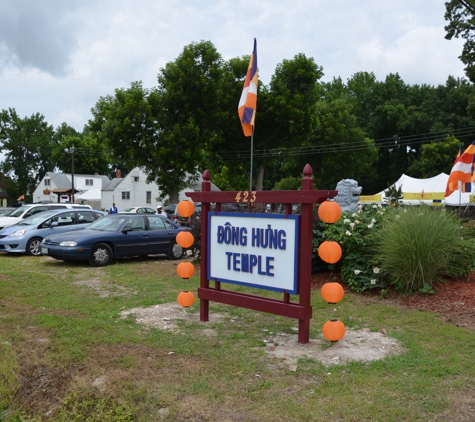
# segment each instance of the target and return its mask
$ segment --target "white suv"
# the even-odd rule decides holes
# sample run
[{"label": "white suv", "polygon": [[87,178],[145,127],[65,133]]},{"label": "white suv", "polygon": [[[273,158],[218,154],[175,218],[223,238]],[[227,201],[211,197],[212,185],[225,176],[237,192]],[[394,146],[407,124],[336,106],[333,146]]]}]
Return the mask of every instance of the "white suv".
[{"label": "white suv", "polygon": [[25,204],[19,207],[8,215],[4,217],[0,217],[0,230],[6,227],[10,226],[19,222],[25,218],[41,212],[49,210],[62,209],[92,209],[91,205],[72,204],[54,203],[50,203],[46,204]]}]

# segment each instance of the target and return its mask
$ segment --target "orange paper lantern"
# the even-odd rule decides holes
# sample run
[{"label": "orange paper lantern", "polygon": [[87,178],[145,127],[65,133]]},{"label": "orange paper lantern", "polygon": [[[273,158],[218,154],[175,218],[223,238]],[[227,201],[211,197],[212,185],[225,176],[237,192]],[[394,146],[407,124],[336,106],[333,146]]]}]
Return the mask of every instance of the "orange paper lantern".
[{"label": "orange paper lantern", "polygon": [[332,342],[340,341],[344,336],[346,331],[345,326],[341,321],[331,320],[326,322],[323,326],[322,331],[324,337]]},{"label": "orange paper lantern", "polygon": [[321,293],[322,298],[329,304],[335,304],[341,301],[344,296],[344,289],[339,283],[335,282],[326,283],[322,286]]},{"label": "orange paper lantern", "polygon": [[181,292],[180,292],[177,298],[178,303],[183,307],[187,308],[192,305],[193,305],[195,298],[193,293],[189,291],[183,291]]},{"label": "orange paper lantern", "polygon": [[189,279],[194,273],[194,267],[192,263],[190,262],[182,262],[178,265],[177,270],[177,272],[180,277],[184,279]]},{"label": "orange paper lantern", "polygon": [[193,202],[185,200],[181,201],[180,201],[177,207],[177,210],[181,217],[187,218],[191,216],[194,212],[195,208]]},{"label": "orange paper lantern", "polygon": [[331,224],[337,222],[341,215],[342,211],[340,206],[337,202],[331,201],[326,201],[319,205],[318,210],[318,215],[321,220],[327,223]]},{"label": "orange paper lantern", "polygon": [[339,261],[342,255],[342,251],[340,246],[337,242],[333,241],[323,241],[318,248],[318,254],[323,261],[328,263],[333,264]]},{"label": "orange paper lantern", "polygon": [[182,231],[176,236],[176,240],[177,244],[183,248],[188,248],[193,245],[194,239],[194,238],[191,232],[187,231]]}]

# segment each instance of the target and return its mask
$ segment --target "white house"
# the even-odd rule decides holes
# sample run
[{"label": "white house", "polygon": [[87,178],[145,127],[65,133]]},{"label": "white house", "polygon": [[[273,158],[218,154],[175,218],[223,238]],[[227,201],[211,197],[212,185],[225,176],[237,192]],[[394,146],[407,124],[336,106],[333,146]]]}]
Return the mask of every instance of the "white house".
[{"label": "white house", "polygon": [[[33,193],[33,202],[47,201],[58,202],[66,202],[71,201],[72,187],[72,174],[62,173],[47,172],[36,188]],[[74,174],[74,196],[75,202],[79,202],[76,197],[82,194],[93,189],[102,189],[109,181],[108,177],[96,174],[92,175]]]},{"label": "white house", "polygon": [[[135,206],[148,206],[154,209],[164,202],[156,199],[160,197],[161,192],[155,182],[146,183],[147,174],[143,169],[136,167],[132,171],[122,178],[120,170],[117,170],[116,177],[103,186],[102,190],[101,205],[101,209],[108,210],[114,202],[119,212],[125,208]],[[185,189],[179,193],[179,200],[190,199],[184,193],[201,189],[201,177],[200,180],[194,187]],[[220,191],[213,183],[210,188],[214,191]]]}]

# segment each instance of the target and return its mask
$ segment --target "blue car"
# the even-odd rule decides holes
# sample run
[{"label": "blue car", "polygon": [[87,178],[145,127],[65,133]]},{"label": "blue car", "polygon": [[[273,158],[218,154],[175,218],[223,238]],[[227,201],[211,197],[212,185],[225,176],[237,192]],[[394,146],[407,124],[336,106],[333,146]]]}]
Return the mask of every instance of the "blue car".
[{"label": "blue car", "polygon": [[129,256],[145,256],[151,254],[166,254],[170,260],[182,258],[183,250],[176,242],[176,237],[179,232],[187,229],[178,227],[167,219],[157,215],[120,214],[109,215],[93,223],[84,230],[77,232],[54,235],[46,237],[40,245],[42,254],[60,260],[86,260],[93,266],[97,267],[109,265],[114,258]]},{"label": "blue car", "polygon": [[90,209],[75,210],[71,209],[56,209],[38,213],[26,218],[18,223],[4,228],[0,232],[0,251],[11,253],[25,253],[28,255],[41,255],[39,245],[44,238],[51,235],[76,230],[80,230],[96,220],[103,217],[106,213],[101,211],[97,211]]}]

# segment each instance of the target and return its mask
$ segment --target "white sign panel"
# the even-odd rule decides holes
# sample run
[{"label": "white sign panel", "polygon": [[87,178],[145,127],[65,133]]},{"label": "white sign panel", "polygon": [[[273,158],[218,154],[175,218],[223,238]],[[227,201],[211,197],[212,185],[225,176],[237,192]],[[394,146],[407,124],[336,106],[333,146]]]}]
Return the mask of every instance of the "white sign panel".
[{"label": "white sign panel", "polygon": [[208,216],[208,279],[223,282],[248,285],[253,287],[271,290],[282,291],[292,294],[296,294],[297,270],[298,220],[297,215],[260,214],[220,213],[216,214],[212,212]]}]

